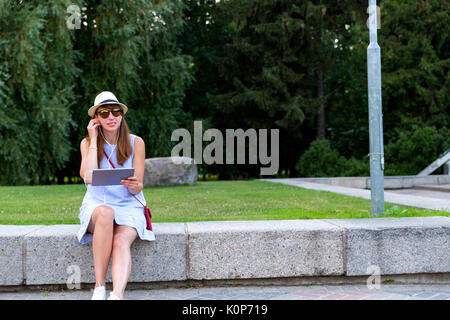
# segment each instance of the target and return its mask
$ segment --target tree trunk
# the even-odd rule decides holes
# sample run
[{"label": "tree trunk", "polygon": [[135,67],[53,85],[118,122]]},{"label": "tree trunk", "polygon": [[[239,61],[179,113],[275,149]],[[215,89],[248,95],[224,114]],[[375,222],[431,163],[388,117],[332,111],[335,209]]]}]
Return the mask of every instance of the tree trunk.
[{"label": "tree trunk", "polygon": [[62,185],[60,184],[64,184],[64,179],[65,177],[63,172],[58,172],[56,175],[58,183],[57,181],[57,184]]},{"label": "tree trunk", "polygon": [[323,101],[324,93],[323,69],[323,68],[322,64],[319,64],[319,67],[317,73],[317,97],[320,101],[320,104],[317,113],[317,127],[316,138],[319,140],[324,140],[325,138],[325,105]]}]

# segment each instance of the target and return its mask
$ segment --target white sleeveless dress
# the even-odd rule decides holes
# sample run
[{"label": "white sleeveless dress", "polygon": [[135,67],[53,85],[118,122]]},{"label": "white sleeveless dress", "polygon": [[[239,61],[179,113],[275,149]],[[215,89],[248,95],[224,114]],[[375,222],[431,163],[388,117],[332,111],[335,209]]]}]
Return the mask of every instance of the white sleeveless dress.
[{"label": "white sleeveless dress", "polygon": [[[94,186],[88,184],[86,193],[80,208],[79,220],[81,225],[77,235],[78,239],[81,244],[86,244],[92,241],[93,235],[86,232],[93,212],[98,206],[103,205],[110,207],[114,210],[114,219],[117,225],[126,225],[135,228],[141,240],[155,241],[155,236],[153,232],[146,229],[146,221],[143,207],[130,193],[124,185],[110,186]],[[132,168],[132,163],[134,155],[134,147],[135,135],[130,134],[132,150],[131,156],[126,160],[121,167],[117,162],[116,150],[115,145],[104,144],[104,148],[110,159],[116,168]],[[112,168],[106,157],[107,156],[103,156],[100,166],[101,169]],[[142,191],[135,195],[145,206],[146,204]],[[111,155],[111,150],[114,153]]]}]

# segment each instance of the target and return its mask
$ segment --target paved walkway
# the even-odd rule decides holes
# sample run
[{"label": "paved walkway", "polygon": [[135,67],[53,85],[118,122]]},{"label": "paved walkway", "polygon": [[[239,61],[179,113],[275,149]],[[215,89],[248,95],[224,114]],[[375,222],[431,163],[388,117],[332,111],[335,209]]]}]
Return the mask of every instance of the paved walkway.
[{"label": "paved walkway", "polygon": [[450,199],[450,191],[446,192],[439,191],[438,189],[433,190],[431,185],[428,190],[428,188],[410,188],[406,189],[390,190],[388,191],[390,192],[398,194],[405,194],[413,196],[417,196],[430,198],[434,198],[448,200]]},{"label": "paved walkway", "polygon": [[[381,284],[380,289],[370,289],[365,285],[349,285],[293,286],[239,286],[217,287],[175,288],[144,290],[126,290],[125,299],[130,300],[450,300],[450,284],[410,285]],[[16,292],[0,292],[0,300],[90,300],[92,294],[91,290],[63,290],[59,291],[38,291]]]},{"label": "paved walkway", "polygon": [[[447,190],[449,185],[444,185],[444,189],[437,186],[434,190],[422,188],[391,190],[384,191],[384,196],[385,202],[386,202],[426,209],[441,210],[450,212],[450,194]],[[351,188],[314,182],[308,182],[303,179],[297,178],[280,178],[276,179],[259,179],[259,180],[286,184],[314,190],[327,191],[367,199],[371,199],[371,195],[370,190],[366,189]]]}]

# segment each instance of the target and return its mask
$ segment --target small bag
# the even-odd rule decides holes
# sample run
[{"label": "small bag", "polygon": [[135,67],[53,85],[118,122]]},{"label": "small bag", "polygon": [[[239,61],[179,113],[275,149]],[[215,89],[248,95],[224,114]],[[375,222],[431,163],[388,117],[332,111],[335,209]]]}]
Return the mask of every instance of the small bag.
[{"label": "small bag", "polygon": [[[128,190],[128,187],[127,189],[132,196],[144,207],[144,211],[147,227],[146,225],[147,230],[148,230],[152,231],[151,218],[151,213],[150,209],[146,206],[134,195]],[[115,168],[114,164],[112,162],[109,158],[105,151],[106,150],[103,150],[105,155],[107,158],[112,167]]]}]

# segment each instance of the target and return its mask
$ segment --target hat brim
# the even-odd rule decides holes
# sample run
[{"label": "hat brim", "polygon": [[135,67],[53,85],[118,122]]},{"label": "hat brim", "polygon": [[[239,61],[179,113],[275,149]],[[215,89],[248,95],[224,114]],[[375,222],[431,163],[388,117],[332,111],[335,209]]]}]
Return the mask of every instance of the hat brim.
[{"label": "hat brim", "polygon": [[90,107],[89,111],[88,109],[88,114],[90,117],[94,117],[96,111],[98,107],[102,106],[103,105],[119,105],[122,107],[123,111],[123,115],[125,115],[128,109],[127,106],[121,103],[117,103],[105,102],[106,103],[101,103],[97,105]]}]

